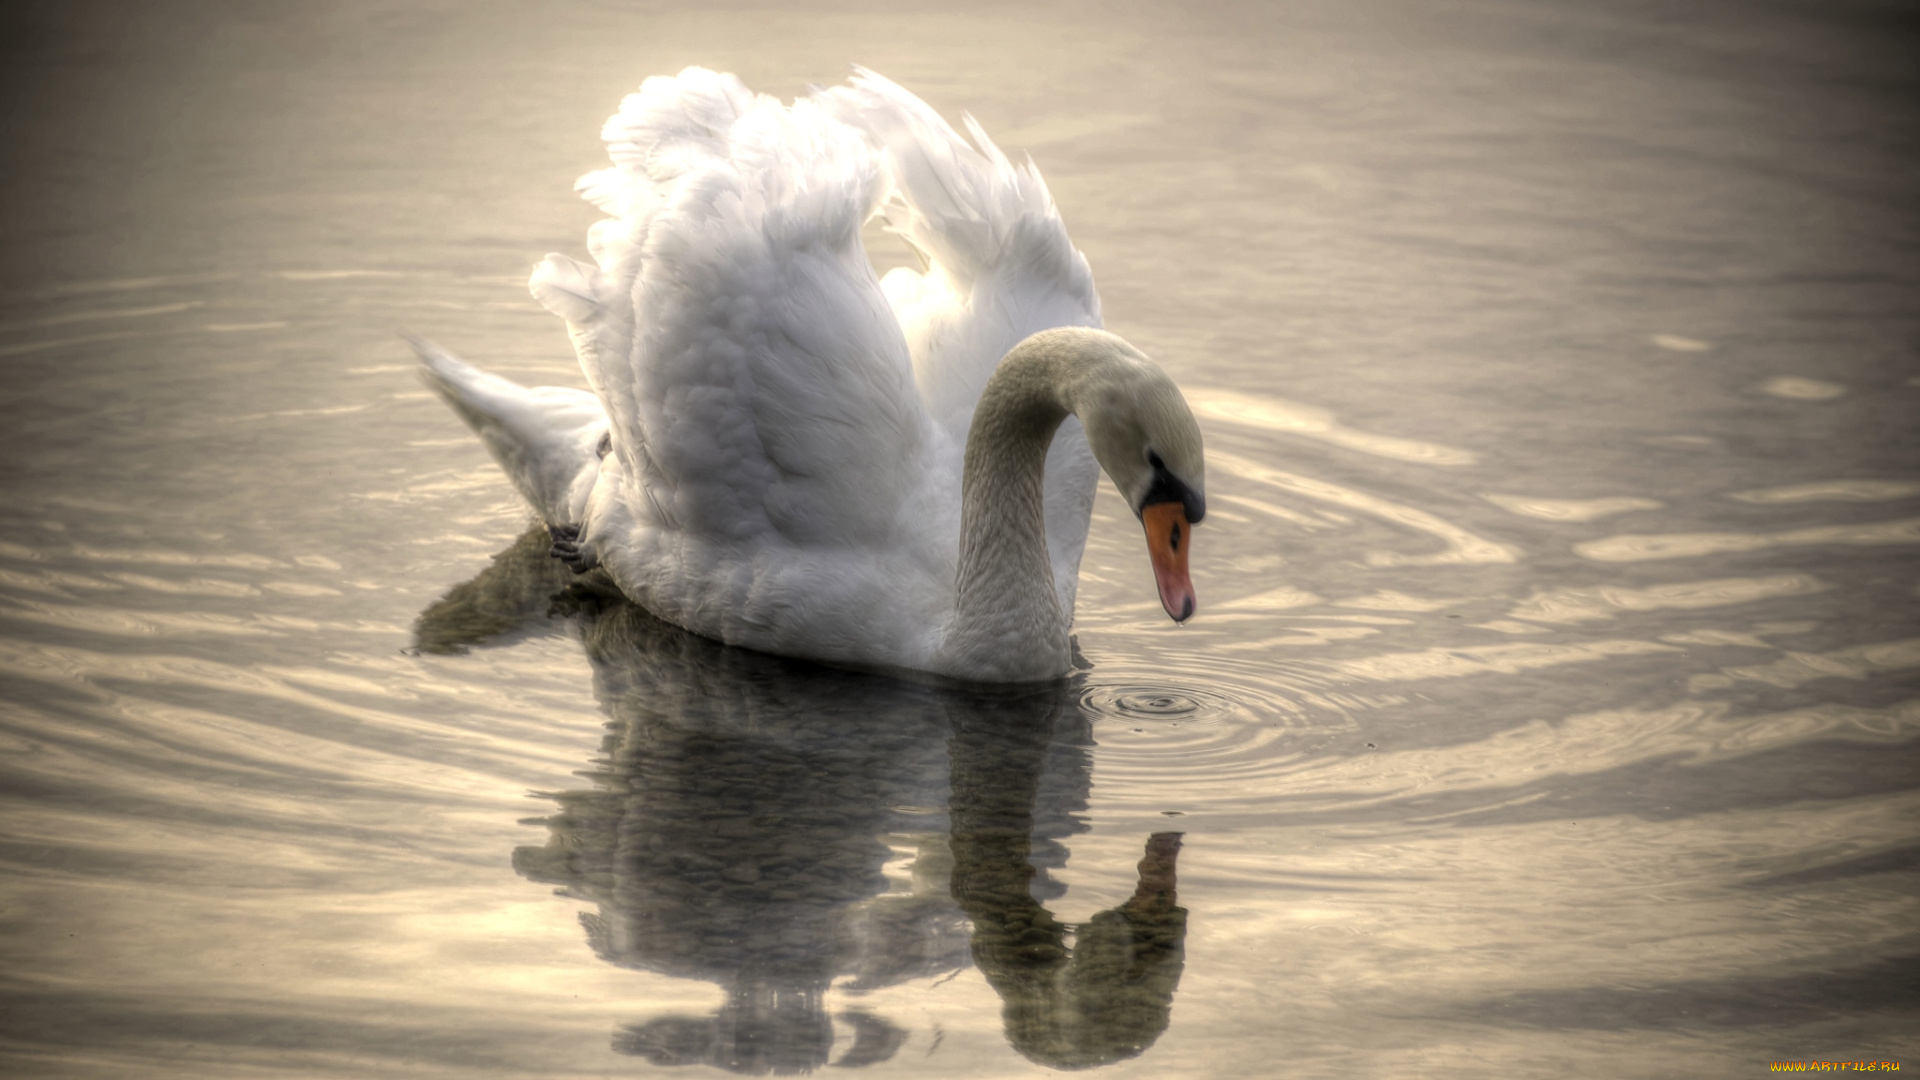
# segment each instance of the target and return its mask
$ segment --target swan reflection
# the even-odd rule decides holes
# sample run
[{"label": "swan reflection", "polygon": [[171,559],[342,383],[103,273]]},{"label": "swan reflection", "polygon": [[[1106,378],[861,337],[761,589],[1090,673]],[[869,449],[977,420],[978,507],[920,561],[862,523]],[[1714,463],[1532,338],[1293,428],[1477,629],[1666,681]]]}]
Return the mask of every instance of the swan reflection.
[{"label": "swan reflection", "polygon": [[[506,637],[546,618],[565,618],[582,638],[609,725],[585,788],[553,794],[547,844],[517,849],[513,865],[521,874],[595,906],[581,917],[591,948],[607,962],[720,985],[727,997],[717,1012],[655,1016],[623,1026],[612,1047],[661,1065],[706,1064],[745,1074],[784,1074],[888,1060],[909,1036],[889,1018],[861,1009],[829,1010],[830,986],[851,995],[977,966],[1003,1001],[1007,1040],[1028,1059],[1053,1068],[1085,1068],[1140,1055],[1165,1030],[1183,962],[1186,914],[1175,894],[1179,833],[1147,837],[1135,896],[1078,927],[1060,921],[1043,905],[1066,892],[1052,875],[1063,867],[1089,791],[1090,723],[1073,684],[1021,690],[956,690],[908,683],[725,647],[660,622],[610,589],[573,583],[535,530],[421,615],[415,639],[423,651],[449,651]],[[837,1030],[850,1047],[831,1060]]]}]

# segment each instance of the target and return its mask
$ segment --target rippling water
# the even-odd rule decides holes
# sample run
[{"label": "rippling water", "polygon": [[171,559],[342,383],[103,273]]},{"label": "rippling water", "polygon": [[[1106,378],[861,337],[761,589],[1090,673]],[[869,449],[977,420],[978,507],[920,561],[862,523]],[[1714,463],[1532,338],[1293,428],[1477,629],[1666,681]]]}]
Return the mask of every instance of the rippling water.
[{"label": "rippling water", "polygon": [[[859,1067],[871,1075],[1005,1076],[1092,1066],[1111,1076],[1751,1076],[1773,1060],[1913,1060],[1920,972],[1920,439],[1911,13],[1880,4],[1367,3],[1286,6],[769,9],[397,4],[66,6],[4,16],[7,194],[0,259],[0,478],[0,921],[0,1070],[32,1076],[692,1076]],[[525,271],[548,249],[579,253],[592,213],[569,189],[599,159],[598,122],[642,76],[703,62],[787,97],[857,60],[1035,156],[1098,276],[1109,322],[1187,386],[1208,440],[1210,511],[1193,559],[1202,612],[1182,628],[1160,616],[1131,515],[1103,491],[1080,589],[1081,674],[1050,691],[977,695],[813,668],[693,640],[558,570],[480,445],[415,381],[398,330],[417,331],[519,380],[580,385],[562,328],[525,295]]]}]

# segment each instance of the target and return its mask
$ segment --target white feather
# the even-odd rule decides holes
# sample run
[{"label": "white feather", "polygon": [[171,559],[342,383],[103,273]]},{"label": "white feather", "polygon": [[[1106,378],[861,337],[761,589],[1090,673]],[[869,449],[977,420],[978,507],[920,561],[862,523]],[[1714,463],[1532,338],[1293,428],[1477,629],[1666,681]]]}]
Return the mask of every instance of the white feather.
[{"label": "white feather", "polygon": [[610,433],[606,416],[595,396],[575,389],[548,387],[530,389],[479,370],[428,341],[416,337],[409,339],[421,361],[424,380],[474,429],[520,493],[548,522],[563,523],[580,521],[598,477],[599,449]]},{"label": "white feather", "polygon": [[[1002,355],[1036,330],[1101,323],[1092,280],[1032,162],[1014,166],[969,118],[970,144],[920,100],[872,72],[788,106],[752,93],[734,77],[692,67],[674,77],[649,78],[602,128],[612,165],[580,178],[578,193],[611,216],[589,232],[590,265],[552,254],[531,275],[531,293],[566,322],[613,450],[593,463],[586,497],[555,497],[549,477],[586,468],[574,447],[504,421],[550,391],[483,385],[422,350],[444,393],[493,444],[523,440],[495,457],[535,462],[508,470],[549,523],[584,526],[581,536],[628,595],[667,620],[738,645],[832,661],[911,668],[931,667],[954,602],[962,456],[973,405]],[[1046,473],[1046,531],[1060,607],[1069,617],[1098,469],[1075,420],[1057,436]],[[896,270],[880,283],[859,241],[860,227],[876,211],[930,259],[926,273]]]}]

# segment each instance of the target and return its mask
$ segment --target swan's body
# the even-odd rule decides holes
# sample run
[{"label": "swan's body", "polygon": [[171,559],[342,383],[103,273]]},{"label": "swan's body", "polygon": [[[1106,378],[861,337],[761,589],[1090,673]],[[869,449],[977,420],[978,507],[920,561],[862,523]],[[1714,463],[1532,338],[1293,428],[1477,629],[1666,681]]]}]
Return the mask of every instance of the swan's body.
[{"label": "swan's body", "polygon": [[[969,119],[977,151],[914,96],[871,73],[788,106],[750,92],[732,76],[692,68],[674,78],[650,78],[604,127],[614,167],[582,177],[578,190],[613,216],[590,230],[594,266],[552,254],[533,274],[532,293],[566,321],[592,392],[516,386],[416,341],[431,382],[470,423],[559,538],[555,548],[579,569],[599,564],[633,600],[670,622],[735,645],[832,662],[920,670],[973,680],[1022,681],[1058,677],[1070,668],[1068,629],[1098,471],[1103,465],[1136,510],[1178,504],[1176,580],[1155,548],[1163,601],[1177,619],[1192,613],[1181,528],[1203,513],[1200,435],[1172,382],[1126,342],[1103,332],[1089,268],[1070,240],[1035,168],[1012,165]],[[926,273],[898,269],[877,281],[859,240],[861,224],[878,211],[926,258]]]}]

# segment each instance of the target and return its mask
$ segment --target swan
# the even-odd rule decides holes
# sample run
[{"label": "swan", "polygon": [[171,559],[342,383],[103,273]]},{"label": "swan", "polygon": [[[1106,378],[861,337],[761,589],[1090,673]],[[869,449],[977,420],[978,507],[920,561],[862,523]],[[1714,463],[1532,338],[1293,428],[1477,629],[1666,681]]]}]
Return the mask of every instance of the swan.
[{"label": "swan", "polygon": [[[969,115],[967,142],[922,100],[870,70],[784,105],[728,75],[697,67],[647,80],[603,126],[611,166],[582,176],[575,189],[608,215],[588,231],[589,264],[551,254],[531,274],[532,295],[564,320],[590,389],[528,388],[475,368],[430,342],[412,338],[426,380],[471,427],[551,530],[553,552],[579,574],[599,566],[629,598],[670,623],[733,645],[827,663],[1000,683],[1055,680],[1074,666],[1069,630],[1095,486],[1103,469],[1143,524],[1162,606],[1178,623],[1197,605],[1187,566],[1191,529],[1205,514],[1202,436],[1178,388],[1157,364],[1102,326],[1092,277],[1031,160],[1015,166]],[[917,253],[923,266],[876,277],[859,234],[876,213]]]}]

